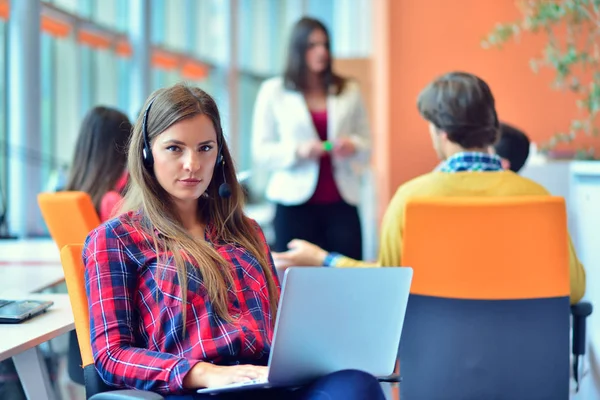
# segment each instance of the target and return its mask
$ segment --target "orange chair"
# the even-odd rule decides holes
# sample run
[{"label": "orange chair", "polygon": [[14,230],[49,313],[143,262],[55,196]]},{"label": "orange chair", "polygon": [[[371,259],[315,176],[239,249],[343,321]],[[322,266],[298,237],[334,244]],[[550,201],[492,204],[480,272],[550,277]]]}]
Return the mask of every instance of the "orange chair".
[{"label": "orange chair", "polygon": [[[399,352],[400,369],[402,377],[401,398],[434,399],[523,399],[563,399],[569,397],[569,334],[570,328],[569,301],[570,283],[567,227],[564,199],[556,197],[523,197],[470,198],[450,197],[411,200],[406,205],[403,237],[402,264],[413,268],[414,274]],[[582,326],[580,321],[575,323],[574,330]]]},{"label": "orange chair", "polygon": [[83,247],[80,243],[76,245],[67,245],[61,249],[61,259],[65,275],[68,292],[74,316],[75,327],[82,359],[85,379],[86,399],[99,400],[125,400],[134,399],[157,400],[164,399],[161,395],[152,392],[133,390],[114,390],[104,383],[101,379],[95,368],[92,354],[88,303],[85,289],[84,270],[82,259]]},{"label": "orange chair", "polygon": [[[42,193],[38,195],[38,203],[45,222],[51,236],[60,251],[66,244],[78,243],[82,244],[90,231],[99,225],[100,221],[89,194],[77,191],[63,191],[54,193]],[[68,359],[68,372],[71,380],[80,384],[84,384],[84,376],[81,367],[81,361],[75,335],[71,332]]]},{"label": "orange chair", "polygon": [[65,191],[53,193],[42,193],[38,195],[38,202],[41,212],[50,234],[60,250],[67,244],[78,243],[83,243],[89,232],[99,225],[100,221],[89,194],[84,192],[72,191]]}]

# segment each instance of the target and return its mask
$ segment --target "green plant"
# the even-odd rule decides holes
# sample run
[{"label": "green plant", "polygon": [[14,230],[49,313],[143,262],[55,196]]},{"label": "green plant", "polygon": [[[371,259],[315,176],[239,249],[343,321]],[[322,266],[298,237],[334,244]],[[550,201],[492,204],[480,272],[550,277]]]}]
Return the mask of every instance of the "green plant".
[{"label": "green plant", "polygon": [[[580,118],[573,119],[567,132],[560,132],[553,135],[547,143],[543,144],[542,150],[550,150],[560,143],[570,143],[580,133],[596,137],[600,134],[596,119],[600,110],[600,0],[529,0],[518,2],[523,16],[519,20],[508,23],[499,23],[482,42],[483,48],[501,48],[507,42],[518,38],[522,33],[543,33],[549,38],[540,56],[531,60],[530,64],[534,72],[544,68],[551,68],[555,71],[554,88],[575,92],[577,99],[577,105],[582,112]],[[579,150],[576,158],[594,159],[593,148]]]}]

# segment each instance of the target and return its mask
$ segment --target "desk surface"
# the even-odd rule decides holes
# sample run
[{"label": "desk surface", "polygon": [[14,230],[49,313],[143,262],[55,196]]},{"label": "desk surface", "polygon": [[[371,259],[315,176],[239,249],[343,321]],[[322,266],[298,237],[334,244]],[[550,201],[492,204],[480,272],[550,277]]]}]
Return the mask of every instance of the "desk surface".
[{"label": "desk surface", "polygon": [[60,263],[60,253],[55,243],[50,239],[26,239],[22,240],[0,240],[0,264],[13,263],[35,264],[46,263]]},{"label": "desk surface", "polygon": [[19,296],[11,297],[11,299],[25,298],[29,299],[50,300],[54,302],[53,306],[49,308],[46,312],[20,324],[0,324],[0,361],[11,357],[17,354],[30,349],[38,345],[68,332],[74,329],[74,319],[68,295],[64,294],[30,294],[25,296]]},{"label": "desk surface", "polygon": [[28,265],[15,265],[10,264],[6,265],[0,265],[0,281],[2,284],[0,287],[0,296],[15,295],[21,295],[27,293],[32,293],[41,291],[64,281],[64,273],[61,264],[51,265],[30,266]]}]

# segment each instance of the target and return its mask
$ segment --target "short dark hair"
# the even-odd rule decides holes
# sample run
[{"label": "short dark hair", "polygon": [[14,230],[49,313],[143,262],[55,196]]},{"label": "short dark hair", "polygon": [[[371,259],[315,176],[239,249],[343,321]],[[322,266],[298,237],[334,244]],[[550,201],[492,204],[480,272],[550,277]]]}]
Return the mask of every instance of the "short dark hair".
[{"label": "short dark hair", "polygon": [[333,86],[334,94],[339,94],[343,91],[346,81],[346,79],[334,73],[332,69],[331,42],[329,33],[325,25],[320,21],[316,19],[307,17],[302,17],[294,26],[292,30],[287,51],[287,60],[285,70],[283,75],[284,81],[284,86],[288,89],[303,92],[306,88],[306,79],[308,70],[306,60],[306,53],[309,47],[309,37],[313,31],[318,30],[323,31],[327,39],[327,48],[330,55],[327,67],[323,74],[322,80],[323,86],[326,92],[330,91],[330,86]]},{"label": "short dark hair", "polygon": [[500,138],[494,147],[497,155],[509,161],[510,165],[510,170],[517,172],[523,167],[529,155],[530,141],[526,134],[513,126],[505,123],[500,123],[501,133]]},{"label": "short dark hair", "polygon": [[447,133],[449,140],[466,149],[477,148],[485,148],[495,143],[499,135],[499,125],[495,107],[495,100],[487,83],[477,76],[463,72],[451,72],[436,79],[425,88],[419,95],[417,105],[420,114],[437,128]]}]

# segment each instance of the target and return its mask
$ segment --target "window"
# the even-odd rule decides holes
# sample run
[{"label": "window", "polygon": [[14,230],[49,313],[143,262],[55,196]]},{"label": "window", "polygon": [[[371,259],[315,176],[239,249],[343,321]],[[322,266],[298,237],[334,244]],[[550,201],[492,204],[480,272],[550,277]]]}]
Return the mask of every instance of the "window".
[{"label": "window", "polygon": [[55,82],[53,88],[55,92],[53,96],[54,106],[52,110],[55,119],[54,124],[55,128],[54,155],[58,158],[61,165],[70,165],[73,155],[78,132],[83,115],[87,111],[86,107],[89,102],[89,98],[83,106],[83,98],[81,90],[83,81],[82,77],[88,75],[88,71],[83,68],[84,60],[81,47],[71,33],[70,37],[55,40],[55,52],[54,63],[56,67],[51,77],[42,64],[42,73],[44,77],[48,75]]},{"label": "window", "polygon": [[166,23],[165,18],[165,0],[151,0],[151,9],[150,13],[151,21],[151,44],[164,44],[165,40],[165,27]]},{"label": "window", "polygon": [[92,61],[94,66],[93,73],[93,106],[100,105],[116,107],[118,103],[118,88],[119,80],[117,57],[113,51],[109,49],[93,49],[92,54]]},{"label": "window", "polygon": [[[80,10],[81,5],[79,3],[83,4],[88,2],[86,1],[79,2],[78,0],[53,0],[52,3],[57,7],[76,15],[78,15]],[[86,15],[81,15],[84,16]]]},{"label": "window", "polygon": [[117,87],[118,95],[118,102],[117,100],[118,107],[126,113],[128,112],[130,104],[130,92],[129,83],[130,77],[131,63],[130,59],[121,57],[117,57],[117,65],[119,81],[118,88]]},{"label": "window", "polygon": [[[50,178],[53,173],[58,161],[55,157],[54,145],[55,139],[54,119],[55,115],[54,110],[55,101],[54,94],[54,77],[55,65],[54,38],[46,34],[42,34],[41,39],[41,66],[42,70],[41,81],[41,102],[40,106],[41,118],[40,126],[41,132],[41,147],[37,149],[34,147],[27,149],[27,154],[33,157],[27,157],[26,162],[34,162],[39,165],[41,172],[42,182],[49,182]],[[39,188],[43,190],[47,188]]]},{"label": "window", "polygon": [[187,29],[187,24],[190,20],[185,17],[191,11],[186,9],[187,0],[168,0],[166,3],[166,13],[162,16],[165,20],[166,29],[165,44],[169,49],[185,52],[186,50],[187,41],[186,37]]},{"label": "window", "polygon": [[199,58],[213,64],[221,66],[227,66],[229,59],[229,27],[228,23],[229,15],[229,2],[218,0],[203,0],[197,4],[197,18],[195,21],[195,40],[194,44],[196,53]]},{"label": "window", "polygon": [[[369,31],[370,0],[183,0],[150,0],[151,44],[182,60],[189,58],[209,65],[209,75],[187,82],[205,90],[214,97],[221,113],[223,128],[239,171],[252,169],[251,142],[254,103],[263,80],[282,73],[291,26],[305,13],[322,20],[332,32],[334,56],[364,57],[369,55],[370,37],[364,33]],[[97,104],[115,107],[130,113],[131,100],[135,99],[130,87],[133,62],[122,43],[115,42],[115,38],[126,40],[133,8],[131,0],[43,0],[41,4],[42,9],[50,7],[60,9],[61,13],[47,13],[70,25],[71,33],[63,37],[59,32],[41,34],[40,81],[40,105],[41,117],[39,142],[32,148],[44,185],[57,167],[71,164],[78,132],[84,115]],[[6,59],[7,25],[0,20],[0,186],[5,191],[9,170],[6,122],[8,111],[6,84]],[[182,74],[181,65],[169,66],[167,61],[160,69],[158,63],[151,65],[151,90],[167,86],[186,79]],[[110,44],[90,40],[80,41],[78,31],[82,27],[109,39]],[[265,171],[253,171],[252,185],[260,188],[266,175]],[[236,10],[229,9],[232,4],[238,5]]]}]

